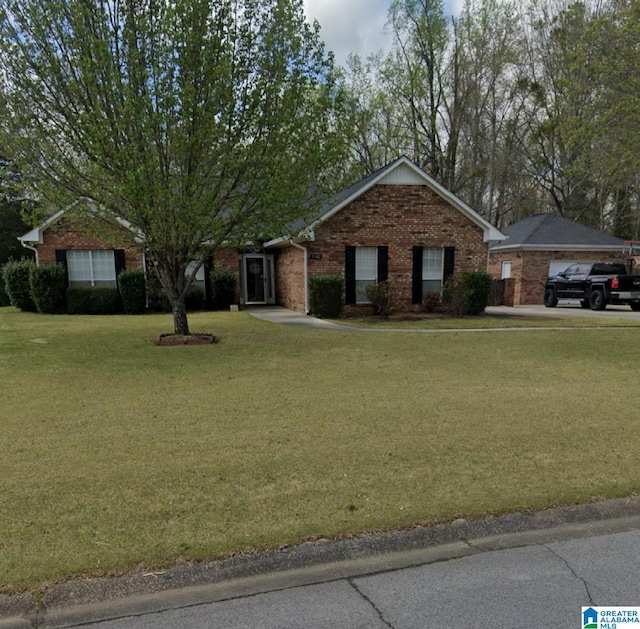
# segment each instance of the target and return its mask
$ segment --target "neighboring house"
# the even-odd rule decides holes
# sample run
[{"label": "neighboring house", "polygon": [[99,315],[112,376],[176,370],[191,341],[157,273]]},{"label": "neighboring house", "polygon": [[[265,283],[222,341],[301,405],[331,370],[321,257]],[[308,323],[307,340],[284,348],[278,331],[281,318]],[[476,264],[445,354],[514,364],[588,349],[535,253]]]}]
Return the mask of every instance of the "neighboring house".
[{"label": "neighboring house", "polygon": [[[345,280],[345,302],[350,310],[367,304],[364,286],[390,279],[396,306],[405,309],[420,306],[426,292],[440,292],[446,279],[454,273],[487,269],[489,246],[505,239],[503,234],[408,159],[402,157],[327,200],[314,219],[297,223],[289,230],[290,236],[275,238],[252,250],[224,249],[215,252],[213,268],[229,268],[239,279],[239,300],[241,304],[278,304],[299,312],[309,312],[309,279],[319,275],[342,275]],[[113,250],[113,246],[98,239],[82,240],[82,233],[56,228],[54,237],[53,223],[45,223],[20,239],[25,245],[36,248],[40,262],[56,262],[56,250],[65,252],[71,282],[72,274],[68,261],[81,249],[81,257],[93,263],[96,251]],[[117,272],[117,258],[124,255],[126,268],[145,265],[139,246],[123,247],[123,254],[114,253],[113,278]]]},{"label": "neighboring house", "polygon": [[505,305],[542,304],[545,284],[547,277],[554,275],[576,262],[621,261],[624,241],[608,234],[585,226],[555,214],[548,213],[531,216],[503,229],[504,234],[508,237],[506,241],[492,245],[490,250],[489,271],[496,279],[508,280],[505,295]]}]

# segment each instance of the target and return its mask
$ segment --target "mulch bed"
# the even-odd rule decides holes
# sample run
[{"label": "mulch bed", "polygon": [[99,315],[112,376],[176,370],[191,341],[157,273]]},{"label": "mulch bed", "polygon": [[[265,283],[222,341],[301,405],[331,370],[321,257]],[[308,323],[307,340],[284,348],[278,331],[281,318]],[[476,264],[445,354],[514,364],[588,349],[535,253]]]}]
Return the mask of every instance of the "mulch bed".
[{"label": "mulch bed", "polygon": [[163,346],[192,345],[209,345],[214,344],[217,340],[213,334],[203,333],[195,333],[188,335],[164,334],[159,335],[156,340],[156,345]]}]

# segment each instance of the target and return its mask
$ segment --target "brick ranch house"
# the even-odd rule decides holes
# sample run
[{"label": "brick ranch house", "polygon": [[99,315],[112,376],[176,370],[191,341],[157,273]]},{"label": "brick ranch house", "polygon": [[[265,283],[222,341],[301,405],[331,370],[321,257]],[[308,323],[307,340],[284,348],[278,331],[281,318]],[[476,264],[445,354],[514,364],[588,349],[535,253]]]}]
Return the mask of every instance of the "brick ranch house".
[{"label": "brick ranch house", "polygon": [[[441,291],[443,284],[451,274],[487,269],[489,246],[505,239],[503,234],[407,158],[401,157],[355,184],[329,198],[313,219],[296,223],[289,231],[291,235],[275,238],[255,250],[221,249],[215,252],[213,267],[231,269],[238,277],[238,300],[241,305],[277,304],[299,312],[309,312],[309,279],[321,275],[343,275],[345,282],[344,300],[348,310],[357,309],[368,303],[362,289],[368,284],[390,279],[396,306],[405,310],[420,306],[426,292]],[[129,234],[121,249],[113,249],[113,239],[85,233],[66,224],[61,210],[20,239],[23,245],[36,250],[38,263],[62,262],[67,266],[70,284],[114,283],[119,268],[145,268],[144,254]],[[206,272],[203,267],[196,279],[205,286]]]},{"label": "brick ranch house", "polygon": [[555,214],[548,213],[531,216],[503,229],[508,240],[492,245],[490,250],[489,271],[494,278],[505,281],[505,306],[543,304],[544,290],[547,277],[557,274],[576,262],[622,262],[622,252],[624,241],[609,234],[585,226]]}]

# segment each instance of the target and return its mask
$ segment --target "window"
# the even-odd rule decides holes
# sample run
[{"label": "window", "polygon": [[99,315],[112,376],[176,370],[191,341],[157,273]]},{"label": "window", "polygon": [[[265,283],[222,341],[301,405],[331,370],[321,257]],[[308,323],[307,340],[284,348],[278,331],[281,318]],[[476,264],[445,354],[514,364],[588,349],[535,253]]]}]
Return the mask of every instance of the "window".
[{"label": "window", "polygon": [[511,276],[511,261],[502,261],[502,266],[501,279],[509,279]]},{"label": "window", "polygon": [[444,248],[423,248],[422,261],[422,297],[429,292],[435,292],[440,293],[442,289],[443,271],[443,266]]},{"label": "window", "polygon": [[[206,282],[205,277],[205,267],[203,263],[198,270],[192,283],[192,286],[195,286],[199,288],[206,294],[206,290],[205,286]],[[191,262],[187,267],[185,272],[185,276],[189,277],[193,271],[195,266],[195,262]]]},{"label": "window", "polygon": [[388,245],[373,247],[363,247],[349,246],[345,247],[345,304],[360,304],[369,303],[364,292],[366,286],[388,280],[388,264],[389,260]]},{"label": "window", "polygon": [[67,250],[66,255],[69,281],[69,285],[74,286],[116,286],[116,275],[115,256],[113,250]]},{"label": "window", "polygon": [[365,293],[366,286],[377,283],[377,272],[378,260],[376,247],[356,247],[355,269],[356,279],[356,303],[370,303]]},{"label": "window", "polygon": [[423,302],[426,293],[431,292],[441,293],[444,283],[453,275],[455,267],[455,247],[428,247],[414,246],[412,253],[413,257],[412,270],[412,304],[418,305]]}]

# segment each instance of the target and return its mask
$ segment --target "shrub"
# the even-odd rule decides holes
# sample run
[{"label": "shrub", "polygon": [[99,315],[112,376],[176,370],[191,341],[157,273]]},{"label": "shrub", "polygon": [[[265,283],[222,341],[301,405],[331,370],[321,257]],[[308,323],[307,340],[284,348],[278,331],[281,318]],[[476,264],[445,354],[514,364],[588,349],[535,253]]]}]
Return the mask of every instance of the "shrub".
[{"label": "shrub", "polygon": [[219,269],[212,272],[210,278],[211,303],[214,310],[229,310],[230,306],[235,303],[236,289],[236,277],[234,273],[227,269]]},{"label": "shrub", "polygon": [[36,306],[38,312],[45,314],[58,314],[64,312],[65,306],[65,295],[67,280],[67,276],[65,268],[61,265],[57,264],[45,264],[47,265],[34,266],[30,269],[29,280],[31,296]]},{"label": "shrub", "polygon": [[168,313],[171,312],[171,308],[170,303],[160,283],[154,272],[148,270],[146,280],[147,287],[148,307],[149,311],[154,312]]},{"label": "shrub", "polygon": [[388,280],[375,284],[371,284],[366,286],[364,291],[367,298],[371,303],[374,314],[379,315],[384,319],[388,318],[393,304],[393,301],[391,293],[391,284]]},{"label": "shrub", "polygon": [[441,297],[439,292],[427,292],[424,297],[423,302],[423,310],[428,313],[433,313],[440,304]]},{"label": "shrub", "polygon": [[146,308],[146,284],[144,271],[141,269],[123,270],[118,276],[117,280],[124,313],[127,314],[140,314],[144,312]]},{"label": "shrub", "polygon": [[468,315],[477,316],[483,312],[488,304],[492,286],[493,279],[488,273],[480,271],[462,273],[460,276],[450,278],[445,284],[443,291],[443,303],[451,313],[458,315]]},{"label": "shrub", "polygon": [[322,318],[336,318],[340,316],[343,305],[343,278],[338,275],[317,276],[310,278],[310,308],[312,313],[316,316]]},{"label": "shrub", "polygon": [[3,276],[3,272],[4,266],[0,267],[0,307],[10,306],[10,300],[5,288],[5,284]]},{"label": "shrub", "polygon": [[11,261],[5,264],[3,268],[3,275],[6,293],[8,294],[11,305],[24,311],[36,312],[37,309],[31,295],[29,279],[30,271],[36,264],[31,260],[24,259],[19,261]]},{"label": "shrub", "polygon": [[118,292],[115,288],[103,286],[99,287],[82,286],[80,287],[69,287],[66,292],[67,306],[67,310],[69,314],[87,315],[108,315],[117,313],[119,309],[120,303]]},{"label": "shrub", "polygon": [[185,298],[185,303],[187,311],[203,310],[205,303],[205,295],[203,290],[198,286],[191,286],[188,291]]}]

